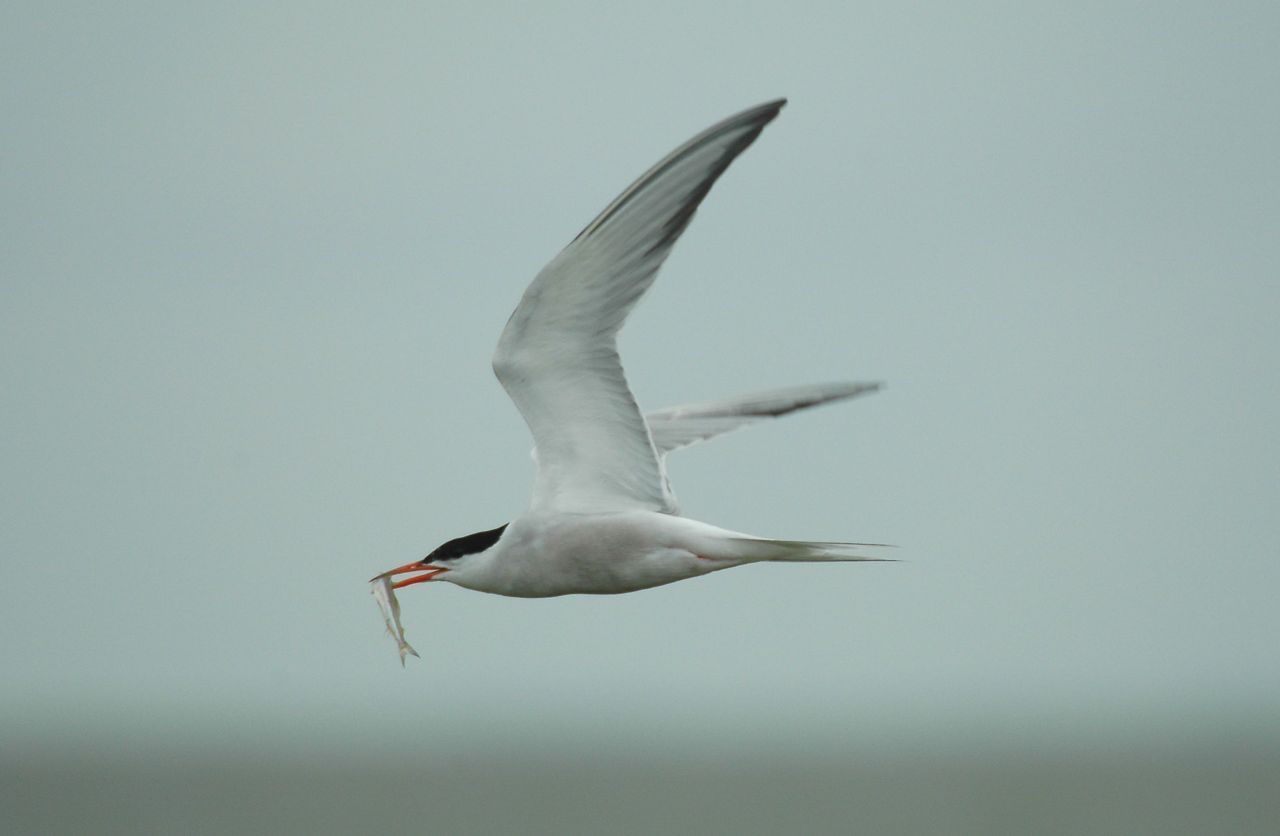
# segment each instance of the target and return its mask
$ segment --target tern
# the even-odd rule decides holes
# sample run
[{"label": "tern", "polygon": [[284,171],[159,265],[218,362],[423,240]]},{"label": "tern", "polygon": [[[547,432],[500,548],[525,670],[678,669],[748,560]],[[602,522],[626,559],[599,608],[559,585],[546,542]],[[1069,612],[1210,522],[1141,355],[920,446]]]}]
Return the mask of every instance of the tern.
[{"label": "tern", "polygon": [[627,383],[617,349],[617,334],[717,179],[780,112],[784,98],[745,110],[712,126],[667,155],[621,193],[534,278],[502,331],[492,363],[495,374],[532,431],[537,471],[528,510],[508,524],[448,541],[423,558],[374,577],[394,588],[445,580],[470,590],[520,597],[627,593],[754,562],[871,561],[876,544],[787,540],[758,537],[682,517],[664,469],[667,453],[754,422],[877,390],[878,383],[838,383],[803,386],[642,414]]}]

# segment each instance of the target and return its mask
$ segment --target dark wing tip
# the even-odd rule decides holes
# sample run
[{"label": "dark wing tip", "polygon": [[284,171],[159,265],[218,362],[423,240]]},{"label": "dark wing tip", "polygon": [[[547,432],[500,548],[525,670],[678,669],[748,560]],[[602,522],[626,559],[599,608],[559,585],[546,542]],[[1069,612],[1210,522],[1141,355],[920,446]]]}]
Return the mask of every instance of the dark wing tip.
[{"label": "dark wing tip", "polygon": [[755,111],[768,112],[772,114],[769,118],[772,119],[788,102],[787,97],[781,97],[769,101],[743,112],[748,113]]},{"label": "dark wing tip", "polygon": [[659,178],[662,174],[688,155],[727,134],[742,132],[723,152],[698,185],[687,197],[680,209],[667,219],[663,233],[650,249],[651,253],[670,245],[684,230],[698,207],[716,181],[738,155],[754,142],[765,126],[773,120],[788,101],[784,98],[779,98],[744,110],[717,123],[696,135],[661,160],[625,190],[575,237],[575,241],[590,235],[605,224],[648,184]]},{"label": "dark wing tip", "polygon": [[669,247],[682,233],[717,180],[739,155],[756,140],[765,127],[775,118],[786,103],[786,99],[778,99],[744,111],[719,123],[693,139],[669,158],[671,163],[680,158],[682,151],[691,150],[728,133],[745,129],[737,139],[727,146],[715,164],[709,169],[697,188],[692,191],[678,211],[669,218],[664,226],[663,233],[648,250],[650,254]]}]

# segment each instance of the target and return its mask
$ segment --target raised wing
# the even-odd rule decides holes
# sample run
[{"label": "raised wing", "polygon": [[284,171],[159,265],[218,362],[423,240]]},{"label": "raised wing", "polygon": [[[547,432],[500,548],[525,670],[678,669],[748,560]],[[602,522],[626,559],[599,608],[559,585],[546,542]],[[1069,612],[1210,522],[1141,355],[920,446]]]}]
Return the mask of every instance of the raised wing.
[{"label": "raised wing", "polygon": [[717,401],[669,408],[647,413],[645,417],[650,429],[653,442],[659,456],[747,425],[782,416],[800,410],[877,391],[882,385],[878,383],[839,382],[796,387],[746,395]]},{"label": "raised wing", "polygon": [[669,512],[675,508],[646,423],[624,378],[615,338],[632,307],[648,288],[667,255],[717,178],[777,114],[786,100],[778,100],[749,109],[710,128],[671,153],[630,186],[539,273],[528,288],[501,335],[493,361],[495,373],[525,419],[534,438],[539,464],[531,501],[534,509],[591,512],[640,508]]}]

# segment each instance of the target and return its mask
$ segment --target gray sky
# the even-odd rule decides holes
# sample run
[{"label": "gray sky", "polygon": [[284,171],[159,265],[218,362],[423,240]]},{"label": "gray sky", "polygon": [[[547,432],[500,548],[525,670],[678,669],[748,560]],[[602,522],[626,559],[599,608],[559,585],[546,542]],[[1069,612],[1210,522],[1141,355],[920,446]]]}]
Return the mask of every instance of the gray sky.
[{"label": "gray sky", "polygon": [[[1276,5],[1113,2],[1069,4],[836,4],[803,12],[780,5],[662,4],[603,12],[594,5],[409,4],[377,10],[253,5],[10,6],[0,18],[0,383],[1,723],[7,734],[116,734],[134,724],[213,739],[330,734],[484,746],[553,729],[584,742],[688,733],[826,739],[881,729],[960,729],[979,722],[1027,735],[1274,714],[1279,708],[1276,512],[1280,507],[1280,119]],[[792,103],[716,187],[622,337],[623,358],[642,406],[657,407],[783,385],[847,378],[887,381],[880,395],[757,428],[673,456],[671,478],[689,516],[770,536],[896,542],[902,565],[753,566],[625,597],[519,601],[437,585],[403,595],[405,627],[424,659],[401,671],[364,582],[372,574],[520,513],[532,475],[527,432],[487,367],[496,336],[529,279],[616,193],[678,142],[736,110],[784,94]]]}]

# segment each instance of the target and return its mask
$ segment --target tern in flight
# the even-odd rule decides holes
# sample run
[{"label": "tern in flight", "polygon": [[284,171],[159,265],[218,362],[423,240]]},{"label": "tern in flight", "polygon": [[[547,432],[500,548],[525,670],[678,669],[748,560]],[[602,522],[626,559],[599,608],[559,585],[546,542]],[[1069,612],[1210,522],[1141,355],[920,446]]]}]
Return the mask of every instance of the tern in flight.
[{"label": "tern in flight", "polygon": [[838,383],[804,386],[642,414],[625,378],[615,342],[618,332],[717,179],[786,104],[780,99],[745,110],[705,130],[661,160],[617,197],[533,279],[502,332],[493,359],[493,370],[532,432],[537,472],[528,509],[511,523],[448,541],[423,558],[379,575],[374,580],[395,589],[430,581],[447,581],[472,590],[519,597],[626,593],[759,561],[876,561],[875,544],[769,539],[728,530],[680,516],[663,464],[667,453],[751,423],[877,390],[876,383]]}]

